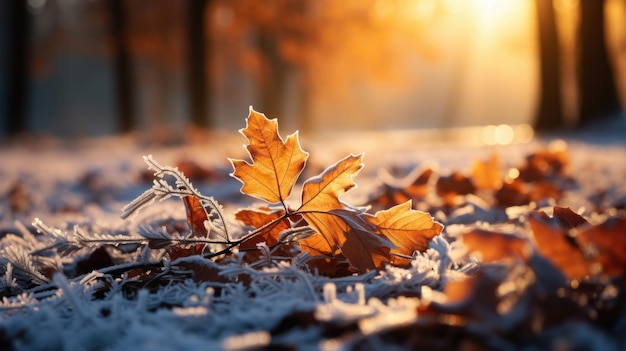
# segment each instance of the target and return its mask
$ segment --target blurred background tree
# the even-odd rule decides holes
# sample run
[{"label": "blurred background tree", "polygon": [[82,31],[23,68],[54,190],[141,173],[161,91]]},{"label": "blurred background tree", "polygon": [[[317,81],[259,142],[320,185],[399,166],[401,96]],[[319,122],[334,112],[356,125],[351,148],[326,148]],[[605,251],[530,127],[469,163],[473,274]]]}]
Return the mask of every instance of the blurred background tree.
[{"label": "blurred background tree", "polygon": [[367,0],[184,0],[28,0],[1,2],[0,107],[3,134],[44,133],[63,135],[99,135],[135,131],[152,136],[177,137],[190,128],[238,129],[249,104],[271,117],[280,116],[282,128],[300,128],[306,133],[323,133],[336,130],[368,130],[425,128],[445,128],[491,124],[532,124],[540,130],[592,124],[606,116],[621,116],[621,102],[626,98],[626,27],[626,0]]}]

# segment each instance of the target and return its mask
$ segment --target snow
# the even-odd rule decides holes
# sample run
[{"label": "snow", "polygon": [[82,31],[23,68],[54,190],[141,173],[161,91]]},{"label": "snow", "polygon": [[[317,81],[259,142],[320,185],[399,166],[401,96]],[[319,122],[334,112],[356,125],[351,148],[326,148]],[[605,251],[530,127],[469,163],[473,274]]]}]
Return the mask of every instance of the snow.
[{"label": "snow", "polygon": [[[435,238],[426,252],[415,255],[408,269],[392,267],[384,271],[333,279],[305,272],[295,265],[283,264],[269,268],[257,269],[235,262],[217,265],[195,256],[168,262],[170,270],[177,270],[182,262],[193,262],[217,269],[224,279],[249,276],[248,283],[194,282],[190,279],[161,286],[157,289],[139,289],[136,295],[128,295],[124,288],[125,279],[106,271],[88,273],[77,279],[68,279],[61,273],[55,273],[50,281],[40,275],[43,287],[4,299],[0,305],[0,346],[10,341],[17,350],[203,350],[207,349],[240,350],[295,344],[300,349],[349,349],[358,338],[416,321],[420,299],[401,295],[420,294],[424,300],[436,301],[445,282],[457,280],[473,272],[479,263],[465,257],[464,247],[453,237],[468,226],[495,225],[529,208],[514,208],[499,211],[471,199],[465,207],[435,217],[448,225],[443,235]],[[226,213],[256,203],[239,195],[240,183],[228,177],[228,157],[244,157],[241,135],[219,133],[189,144],[171,145],[140,143],[131,136],[72,141],[40,140],[7,144],[0,147],[0,195],[0,230],[3,268],[0,283],[5,293],[30,277],[25,271],[35,271],[32,253],[56,242],[57,238],[80,233],[114,235],[138,233],[141,227],[166,218],[183,219],[185,214],[183,205],[176,199],[156,203],[132,220],[121,220],[121,208],[152,185],[139,179],[146,167],[140,157],[151,154],[163,165],[174,165],[181,159],[191,159],[204,166],[222,170],[224,179],[194,183],[201,193],[212,196],[224,204]],[[361,140],[355,135],[331,142],[324,138],[303,141],[304,148],[311,153],[310,168],[321,169],[350,153],[366,152],[364,170],[355,180],[360,186],[345,198],[358,205],[378,186],[380,169],[396,169],[401,177],[419,166],[436,163],[440,175],[455,170],[467,172],[473,160],[483,159],[496,151],[507,167],[519,164],[528,153],[554,140],[555,135],[523,144],[492,147],[464,144],[461,139],[455,143],[424,144],[403,134],[404,142],[395,141],[386,149],[388,134],[372,134]],[[579,181],[579,188],[568,193],[558,205],[567,206],[593,219],[589,197],[601,190],[606,192],[602,201],[608,206],[626,200],[626,139],[620,129],[604,139],[594,135],[568,133],[555,136],[566,140],[572,161],[570,173]],[[601,350],[616,347],[616,341],[593,327],[575,321],[544,332],[547,345]],[[360,337],[328,338],[319,322],[275,331],[284,319],[296,313],[312,311],[319,321],[343,325],[356,322]],[[29,205],[21,211],[11,211],[8,194],[17,186],[21,186]],[[43,257],[50,266],[61,267],[63,258]],[[145,252],[135,259],[148,261],[160,258],[153,253]],[[94,297],[105,284],[109,287],[104,296]],[[34,235],[33,226],[47,233]],[[519,234],[519,227],[508,228]]]}]

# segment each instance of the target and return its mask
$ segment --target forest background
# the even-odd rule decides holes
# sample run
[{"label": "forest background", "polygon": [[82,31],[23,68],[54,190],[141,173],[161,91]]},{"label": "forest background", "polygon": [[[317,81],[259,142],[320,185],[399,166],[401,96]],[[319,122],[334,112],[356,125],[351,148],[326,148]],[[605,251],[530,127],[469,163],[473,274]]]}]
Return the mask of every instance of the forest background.
[{"label": "forest background", "polygon": [[[238,128],[250,104],[270,117],[281,117],[281,127],[300,130],[306,134],[322,134],[341,130],[432,129],[496,125],[529,126],[545,129],[583,126],[606,117],[620,116],[626,93],[626,0],[402,0],[316,1],[192,0],[175,2],[164,0],[27,0],[0,3],[0,136],[28,133],[79,136],[105,135],[136,130],[149,138],[180,138],[192,127],[232,130]],[[521,128],[515,137],[525,138],[529,128]]]}]

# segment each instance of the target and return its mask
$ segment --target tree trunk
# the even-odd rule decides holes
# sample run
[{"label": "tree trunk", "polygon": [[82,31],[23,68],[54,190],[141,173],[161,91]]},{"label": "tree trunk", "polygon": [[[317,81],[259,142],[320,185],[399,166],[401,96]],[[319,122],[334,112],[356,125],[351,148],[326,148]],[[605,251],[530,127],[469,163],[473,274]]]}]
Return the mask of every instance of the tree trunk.
[{"label": "tree trunk", "polygon": [[188,88],[190,113],[192,123],[197,127],[206,128],[209,126],[208,105],[211,98],[210,80],[207,79],[207,66],[210,72],[210,65],[206,60],[211,56],[206,53],[207,46],[205,32],[205,12],[208,2],[207,0],[190,0],[188,4],[188,33],[187,37],[188,43]]},{"label": "tree trunk", "polygon": [[579,126],[584,127],[612,116],[620,111],[620,107],[612,68],[610,64],[606,45],[604,11],[605,0],[581,0],[579,5],[580,13],[580,43],[581,47],[579,65]]},{"label": "tree trunk", "polygon": [[269,29],[265,28],[258,28],[258,47],[264,58],[266,63],[264,70],[261,75],[261,82],[259,85],[259,89],[261,96],[261,105],[259,111],[264,113],[269,118],[275,118],[281,116],[282,98],[287,77],[288,69],[287,65],[282,58],[279,49],[278,37]]},{"label": "tree trunk", "polygon": [[131,59],[126,39],[127,33],[127,23],[126,14],[124,8],[124,0],[110,0],[110,12],[112,25],[111,27],[114,46],[114,68],[117,108],[118,128],[120,132],[124,133],[132,131],[135,126],[134,120],[133,95],[133,88]]},{"label": "tree trunk", "polygon": [[535,118],[534,125],[535,129],[540,130],[547,130],[556,129],[564,127],[564,121],[562,103],[561,74],[559,46],[554,7],[551,0],[535,0],[538,27],[539,43],[540,87],[540,93],[537,114]]},{"label": "tree trunk", "polygon": [[11,136],[25,131],[26,125],[27,111],[29,91],[29,75],[30,55],[29,51],[30,19],[26,1],[8,1],[4,4],[7,9],[4,20],[7,21],[2,27],[8,29],[6,52],[7,56],[6,83],[6,105],[7,131]]}]

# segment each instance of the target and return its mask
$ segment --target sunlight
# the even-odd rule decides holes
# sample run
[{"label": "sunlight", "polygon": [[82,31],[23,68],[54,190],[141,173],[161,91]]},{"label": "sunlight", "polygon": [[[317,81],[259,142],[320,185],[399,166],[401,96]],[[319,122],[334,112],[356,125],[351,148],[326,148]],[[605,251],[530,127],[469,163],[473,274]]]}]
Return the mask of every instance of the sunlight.
[{"label": "sunlight", "polygon": [[474,1],[476,9],[480,16],[486,19],[501,18],[499,17],[505,16],[512,13],[516,8],[516,1],[506,0],[476,0]]}]

